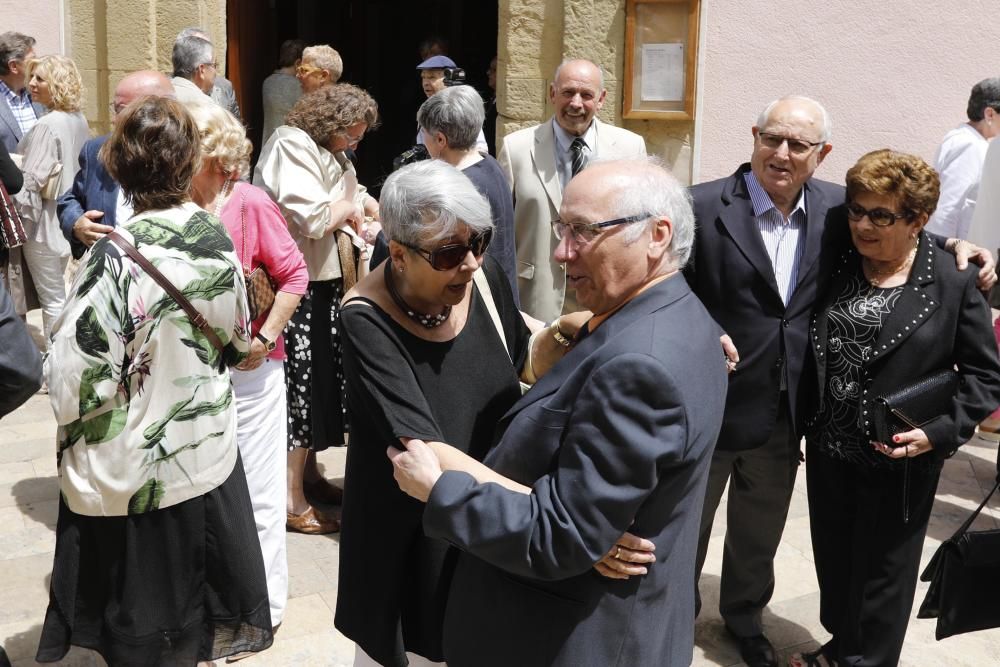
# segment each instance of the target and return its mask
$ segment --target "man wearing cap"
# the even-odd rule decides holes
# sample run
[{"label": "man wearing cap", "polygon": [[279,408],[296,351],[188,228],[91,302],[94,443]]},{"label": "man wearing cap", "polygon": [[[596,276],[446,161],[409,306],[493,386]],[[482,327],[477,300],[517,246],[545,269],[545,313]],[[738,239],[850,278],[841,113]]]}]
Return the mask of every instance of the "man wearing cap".
[{"label": "man wearing cap", "polygon": [[518,282],[522,310],[543,321],[552,321],[561,314],[579,310],[575,296],[566,293],[566,273],[564,267],[553,259],[553,252],[558,242],[550,226],[561,206],[563,190],[573,176],[594,159],[623,159],[646,157],[646,146],[641,136],[598,120],[595,115],[602,107],[606,95],[601,68],[588,60],[566,60],[558,67],[549,90],[549,98],[555,109],[554,118],[538,125],[520,130],[505,137],[498,156],[514,195]]},{"label": "man wearing cap", "polygon": [[[447,76],[451,71],[459,69],[455,62],[446,55],[433,55],[416,66],[421,75],[421,84],[424,92],[428,99],[448,86]],[[484,133],[481,128],[476,141],[476,148],[479,152],[488,153],[488,147]],[[422,133],[418,125],[416,140],[416,144],[424,144]]]}]

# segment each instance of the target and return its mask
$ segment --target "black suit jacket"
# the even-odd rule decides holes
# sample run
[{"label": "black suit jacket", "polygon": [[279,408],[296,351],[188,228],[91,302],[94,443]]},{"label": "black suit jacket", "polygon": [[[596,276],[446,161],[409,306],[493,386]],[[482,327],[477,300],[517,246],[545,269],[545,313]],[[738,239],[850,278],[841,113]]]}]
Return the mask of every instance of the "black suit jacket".
[{"label": "black suit jacket", "polygon": [[846,220],[843,216],[844,187],[812,178],[805,185],[807,218],[796,284],[786,305],[782,301],[767,252],[755,221],[744,175],[751,167],[745,163],[732,176],[691,187],[697,226],[692,260],[685,272],[691,287],[726,333],[732,337],[741,357],[737,370],[730,375],[725,414],[717,448],[723,450],[743,450],[763,445],[772,431],[780,408],[781,369],[786,373],[788,409],[798,425],[804,390],[801,379],[809,344],[808,329],[814,303],[839,249],[846,240]]},{"label": "black suit jacket", "polygon": [[[465,473],[446,472],[434,486],[424,514],[424,532],[463,549],[450,589],[444,629],[445,660],[453,667],[578,665],[672,667],[689,666],[693,648],[695,554],[708,467],[720,423],[726,388],[724,365],[718,344],[719,330],[679,274],[641,293],[581,342],[511,409],[501,422],[503,437],[484,462],[499,472],[533,488],[531,496],[509,491],[495,484],[478,484]],[[626,529],[655,542],[657,559],[647,575],[623,581],[604,578],[591,569]]]},{"label": "black suit jacket", "polygon": [[[949,457],[972,436],[976,425],[1000,404],[1000,367],[990,308],[976,285],[977,267],[971,265],[964,271],[958,271],[953,256],[938,247],[929,235],[922,234],[911,274],[899,299],[884,323],[870,357],[864,364],[873,382],[861,397],[861,415],[872,415],[876,398],[933,373],[957,366],[962,381],[947,413],[922,426],[934,448],[934,455],[939,458]],[[859,270],[860,255],[850,246],[838,260],[825,294],[821,296],[811,331],[815,383],[812,388],[820,406],[827,385],[825,353],[828,341],[828,314],[837,297],[842,293],[849,278]],[[865,422],[871,436],[871,423]]]}]

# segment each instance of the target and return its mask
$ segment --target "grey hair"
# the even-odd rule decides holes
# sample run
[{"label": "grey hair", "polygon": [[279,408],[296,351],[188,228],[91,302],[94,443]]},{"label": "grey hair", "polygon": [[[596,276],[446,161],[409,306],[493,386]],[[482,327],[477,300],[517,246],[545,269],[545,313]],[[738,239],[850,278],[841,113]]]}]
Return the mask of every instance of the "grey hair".
[{"label": "grey hair", "polygon": [[805,102],[813,105],[819,110],[821,123],[819,141],[824,142],[828,142],[832,135],[832,122],[829,114],[824,106],[814,99],[805,96],[795,95],[789,95],[774,100],[767,105],[758,117],[756,125],[759,128],[764,128],[769,118],[771,113],[778,104],[787,101],[794,101]]},{"label": "grey hair", "polygon": [[984,119],[984,111],[988,107],[1000,112],[1000,77],[994,77],[985,79],[977,83],[972,89],[967,107],[967,115],[970,121],[976,122]]},{"label": "grey hair", "polygon": [[467,85],[448,87],[429,98],[422,104],[417,113],[417,121],[421,128],[431,133],[440,132],[444,135],[450,148],[458,150],[467,150],[475,145],[485,119],[485,112],[482,98],[475,89]]},{"label": "grey hair", "polygon": [[172,53],[173,76],[191,79],[199,66],[211,62],[213,57],[213,46],[211,42],[201,37],[194,35],[189,35],[175,40]]},{"label": "grey hair", "polygon": [[581,61],[590,63],[592,65],[599,71],[599,89],[603,91],[604,89],[604,72],[601,66],[586,59],[580,58],[566,58],[557,67],[553,76],[553,86],[558,79],[562,69],[568,63]]},{"label": "grey hair", "polygon": [[0,76],[4,76],[10,73],[8,62],[14,60],[23,61],[25,57],[32,49],[36,42],[35,38],[24,34],[12,31],[8,31],[0,34]]},{"label": "grey hair", "polygon": [[330,46],[325,44],[307,46],[303,49],[301,57],[302,62],[311,64],[319,68],[327,70],[330,74],[330,81],[337,84],[343,72],[343,62],[340,53]]},{"label": "grey hair", "polygon": [[402,168],[392,173],[383,185],[379,202],[382,227],[388,239],[413,246],[453,237],[464,225],[474,234],[493,227],[491,209],[486,199],[475,187],[466,175],[454,167],[440,160],[425,160]]},{"label": "grey hair", "polygon": [[673,268],[681,269],[687,264],[693,247],[695,231],[695,220],[689,193],[668,170],[663,161],[653,155],[645,158],[609,161],[618,166],[620,178],[617,182],[618,190],[612,204],[612,215],[623,217],[645,213],[654,219],[645,225],[636,224],[628,226],[623,231],[623,240],[628,245],[638,240],[644,230],[653,227],[655,219],[666,218],[672,223],[672,236],[669,248]]},{"label": "grey hair", "polygon": [[198,26],[191,26],[185,28],[180,31],[175,39],[177,41],[191,36],[200,37],[205,40],[211,42],[211,36],[206,30]]}]

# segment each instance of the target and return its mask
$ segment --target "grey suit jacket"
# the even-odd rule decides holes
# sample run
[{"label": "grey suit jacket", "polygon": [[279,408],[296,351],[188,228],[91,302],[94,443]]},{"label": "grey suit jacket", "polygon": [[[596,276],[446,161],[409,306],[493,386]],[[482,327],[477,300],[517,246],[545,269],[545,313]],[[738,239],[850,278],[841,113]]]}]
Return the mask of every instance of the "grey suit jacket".
[{"label": "grey suit jacket", "polygon": [[[7,149],[9,153],[16,153],[16,148],[23,135],[18,123],[5,99],[0,99],[0,140]],[[36,116],[40,118],[46,112],[46,108],[42,105],[37,103],[32,103]]]},{"label": "grey suit jacket", "polygon": [[[721,422],[727,377],[718,345],[719,329],[679,274],[638,295],[581,342],[502,419],[503,437],[484,462],[499,472],[533,488],[531,495],[512,492],[494,484],[478,484],[464,472],[445,472],[433,488],[424,515],[424,532],[463,549],[450,590],[444,632],[445,659],[450,666],[565,665],[680,667],[690,664],[693,647],[695,550],[709,462]],[[627,529],[656,543],[656,561],[645,575],[624,581],[604,578],[591,569]]]},{"label": "grey suit jacket", "polygon": [[[519,131],[506,136],[497,159],[503,169],[514,195],[515,236],[518,260],[518,285],[522,310],[541,320],[550,321],[563,313],[579,310],[573,295],[566,295],[564,268],[551,258],[557,242],[551,230],[551,221],[556,218],[561,205],[562,189],[556,165],[556,142],[551,120]],[[604,123],[595,118],[597,134],[596,158],[605,159],[641,157],[647,155],[644,139],[635,133]]]}]

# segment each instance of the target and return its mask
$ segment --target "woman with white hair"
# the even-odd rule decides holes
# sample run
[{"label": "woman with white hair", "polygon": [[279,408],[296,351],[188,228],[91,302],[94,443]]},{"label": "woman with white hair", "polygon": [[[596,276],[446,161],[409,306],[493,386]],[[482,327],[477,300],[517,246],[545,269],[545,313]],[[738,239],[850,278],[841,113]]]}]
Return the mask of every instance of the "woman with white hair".
[{"label": "woman with white hair", "polygon": [[484,122],[483,100],[473,87],[464,85],[446,88],[425,101],[418,111],[417,118],[425,145],[431,157],[442,160],[462,171],[489,203],[495,228],[493,239],[488,252],[499,263],[511,286],[515,302],[519,305],[517,283],[513,201],[510,188],[499,164],[493,157],[479,150],[477,140]]},{"label": "woman with white hair", "polygon": [[75,171],[75,160],[89,136],[88,124],[81,111],[83,100],[83,86],[80,74],[72,59],[57,55],[48,55],[29,63],[29,89],[33,99],[50,109],[19,142],[17,152],[23,156],[24,187],[16,198],[28,238],[21,251],[31,273],[43,312],[43,325],[47,348],[54,321],[61,311],[66,299],[64,276],[70,253],[69,245],[61,231],[56,209],[56,198],[71,187]]},{"label": "woman with white hair", "polygon": [[358,644],[355,665],[421,665],[443,660],[441,640],[444,607],[455,556],[446,543],[426,537],[421,530],[422,505],[403,494],[394,483],[386,448],[407,437],[454,445],[442,457],[477,466],[478,473],[500,483],[509,483],[477,463],[488,451],[496,423],[520,396],[519,377],[527,382],[550,367],[567,350],[556,338],[571,339],[583,318],[568,315],[532,337],[514,303],[509,285],[495,260],[485,256],[495,233],[488,203],[466,176],[452,166],[436,160],[417,163],[393,172],[383,187],[380,200],[383,229],[389,240],[389,258],[345,295],[342,319],[347,406],[351,427],[345,480],[336,627]]}]

